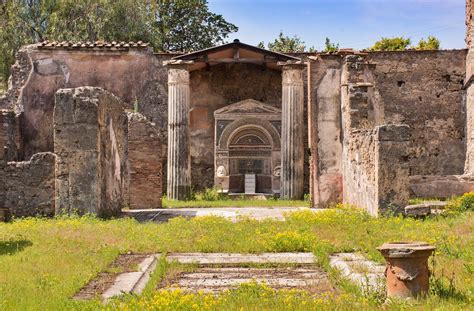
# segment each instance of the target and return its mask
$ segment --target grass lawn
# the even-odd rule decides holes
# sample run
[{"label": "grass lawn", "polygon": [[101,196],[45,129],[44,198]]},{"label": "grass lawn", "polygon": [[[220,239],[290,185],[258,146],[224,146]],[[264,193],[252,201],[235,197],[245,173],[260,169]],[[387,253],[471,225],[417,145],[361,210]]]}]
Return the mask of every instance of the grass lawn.
[{"label": "grass lawn", "polygon": [[451,216],[420,220],[397,218],[371,218],[364,213],[353,209],[341,208],[315,213],[308,211],[293,212],[286,222],[270,220],[258,221],[246,219],[236,223],[217,217],[200,217],[189,220],[178,218],[163,224],[148,223],[140,224],[130,219],[102,221],[94,218],[23,219],[6,224],[0,222],[0,310],[92,310],[105,308],[98,301],[78,302],[69,298],[99,272],[107,267],[120,252],[239,252],[243,253],[309,251],[315,253],[321,266],[328,271],[332,282],[339,290],[336,295],[316,298],[298,291],[275,291],[263,286],[252,284],[244,285],[235,290],[216,297],[202,294],[188,294],[181,292],[158,292],[153,289],[165,274],[179,268],[174,264],[161,261],[144,293],[139,297],[130,295],[113,301],[107,308],[112,309],[137,310],[149,309],[186,310],[305,310],[314,309],[361,310],[382,308],[383,298],[379,295],[364,294],[328,267],[328,254],[340,251],[358,251],[379,262],[384,261],[375,248],[387,241],[421,240],[436,244],[437,250],[431,265],[434,272],[431,284],[431,297],[424,301],[394,302],[383,305],[387,309],[415,308],[425,310],[470,309],[474,303],[474,211]]}]

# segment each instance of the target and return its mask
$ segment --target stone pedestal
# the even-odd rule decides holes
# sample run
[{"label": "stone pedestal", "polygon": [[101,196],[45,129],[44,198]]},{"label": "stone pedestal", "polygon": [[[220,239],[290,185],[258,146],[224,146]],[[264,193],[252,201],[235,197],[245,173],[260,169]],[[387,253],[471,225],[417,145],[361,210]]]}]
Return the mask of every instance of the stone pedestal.
[{"label": "stone pedestal", "polygon": [[282,158],[281,165],[281,174],[280,197],[284,199],[303,199],[304,165],[304,95],[303,70],[306,66],[303,62],[297,61],[289,61],[278,64],[282,66],[282,119],[281,142],[282,142],[281,151]]},{"label": "stone pedestal", "polygon": [[190,105],[189,66],[193,62],[172,60],[165,63],[168,67],[168,143],[167,166],[167,195],[169,199],[178,200],[185,200],[190,197],[191,187],[190,155],[189,134],[189,111]]},{"label": "stone pedestal", "polygon": [[424,242],[396,242],[394,243],[386,243],[377,248],[384,257],[387,263],[386,268],[387,296],[405,299],[410,298],[422,297],[427,295],[429,290],[429,279],[428,258],[436,248]]}]

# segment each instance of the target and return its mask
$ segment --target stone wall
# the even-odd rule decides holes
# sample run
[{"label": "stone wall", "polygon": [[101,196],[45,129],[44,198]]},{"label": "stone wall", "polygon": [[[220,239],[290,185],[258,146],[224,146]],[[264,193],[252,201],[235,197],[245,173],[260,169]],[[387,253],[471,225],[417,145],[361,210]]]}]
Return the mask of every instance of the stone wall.
[{"label": "stone wall", "polygon": [[35,154],[29,161],[7,163],[0,160],[0,208],[5,208],[9,209],[12,216],[16,217],[35,216],[39,215],[46,216],[50,216],[54,215],[55,206],[54,195],[55,195],[54,186],[55,154],[47,152]]},{"label": "stone wall", "polygon": [[119,214],[126,200],[127,154],[127,117],[123,110],[123,103],[115,96],[100,88],[83,87],[74,89],[62,89],[57,92],[54,113],[54,150],[58,157],[56,168],[56,213],[69,213],[76,212],[80,214],[89,213],[96,214],[102,217],[107,217]]},{"label": "stone wall", "polygon": [[[53,121],[54,95],[60,88],[71,88],[83,86],[91,86],[100,87],[113,93],[124,101],[126,108],[136,108],[151,121],[156,123],[160,128],[166,128],[167,120],[167,79],[166,70],[162,65],[163,60],[169,59],[172,55],[154,55],[150,48],[123,50],[100,48],[81,50],[69,50],[65,48],[43,49],[37,46],[27,46],[20,51],[17,66],[22,68],[22,74],[17,74],[19,81],[15,87],[10,90],[11,96],[3,102],[13,104],[16,95],[18,99],[15,105],[15,110],[24,112],[24,120],[22,127],[25,154],[26,158],[37,152],[53,151]],[[25,72],[29,72],[26,79],[19,78],[25,76]],[[29,63],[24,60],[29,58]]]},{"label": "stone wall", "polygon": [[383,125],[371,130],[355,130],[345,139],[344,144],[343,172],[344,202],[353,205],[366,209],[368,213],[375,216],[383,214],[389,211],[397,213],[402,212],[409,199],[409,169],[406,161],[410,134],[408,125]]},{"label": "stone wall", "polygon": [[412,142],[409,154],[410,175],[441,175],[462,174],[465,160],[465,140],[464,127],[466,118],[463,101],[463,86],[466,69],[465,62],[466,50],[454,50],[452,51],[424,51],[382,52],[370,53],[365,57],[365,61],[374,65],[368,74],[370,82],[374,85],[372,99],[375,115],[378,115],[375,125],[386,124],[407,124],[411,128]]},{"label": "stone wall", "polygon": [[395,212],[400,212],[409,199],[409,168],[408,157],[410,138],[410,128],[406,125],[378,125],[383,119],[382,107],[376,101],[372,72],[374,68],[374,64],[366,62],[363,55],[350,55],[345,58],[341,79],[341,99],[343,135],[343,202],[364,208],[372,215],[379,215],[388,211]]},{"label": "stone wall", "polygon": [[160,130],[155,124],[150,122],[142,115],[138,113],[128,113],[128,152],[129,174],[129,190],[128,188],[129,198],[128,203],[130,209],[140,209],[157,208],[161,207],[162,187],[162,155],[161,157],[162,144]]}]

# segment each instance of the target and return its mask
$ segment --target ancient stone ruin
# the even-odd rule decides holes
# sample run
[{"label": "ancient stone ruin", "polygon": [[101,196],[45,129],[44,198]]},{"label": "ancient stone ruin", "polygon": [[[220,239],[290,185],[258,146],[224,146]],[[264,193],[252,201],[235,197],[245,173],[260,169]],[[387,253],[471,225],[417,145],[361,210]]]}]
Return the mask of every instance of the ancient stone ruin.
[{"label": "ancient stone ruin", "polygon": [[474,190],[474,89],[472,85],[474,60],[472,1],[467,1],[467,50],[368,52],[342,49],[335,53],[313,53],[281,54],[258,48],[238,41],[187,54],[155,53],[147,44],[140,42],[44,42],[23,47],[18,53],[6,95],[0,98],[0,207],[17,216],[22,216],[63,212],[96,213],[103,216],[117,215],[122,208],[140,209],[159,208],[164,190],[170,199],[188,199],[192,190],[214,187],[225,193],[253,193],[279,196],[288,199],[302,199],[305,193],[311,194],[312,207],[326,207],[339,202],[357,205],[375,215],[388,211],[401,212],[410,197],[445,197]]}]

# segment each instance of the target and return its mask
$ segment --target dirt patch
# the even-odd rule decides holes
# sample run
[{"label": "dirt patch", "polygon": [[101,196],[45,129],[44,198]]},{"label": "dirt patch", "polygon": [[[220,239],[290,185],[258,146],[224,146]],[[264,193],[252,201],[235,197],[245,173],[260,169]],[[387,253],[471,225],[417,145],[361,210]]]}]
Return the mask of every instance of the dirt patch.
[{"label": "dirt patch", "polygon": [[326,272],[315,266],[306,266],[302,267],[280,267],[266,268],[244,267],[200,267],[191,272],[183,272],[175,273],[173,278],[168,277],[158,285],[158,289],[175,289],[179,288],[186,291],[195,292],[203,291],[210,293],[217,293],[238,287],[240,284],[253,282],[264,283],[275,289],[299,289],[304,290],[312,294],[320,294],[326,292],[333,292],[334,288],[328,279]]},{"label": "dirt patch", "polygon": [[138,265],[150,254],[121,254],[106,268],[104,272],[100,272],[95,278],[77,292],[73,298],[79,300],[89,300],[100,296],[109,288],[113,285],[117,276],[122,273],[138,271]]}]

